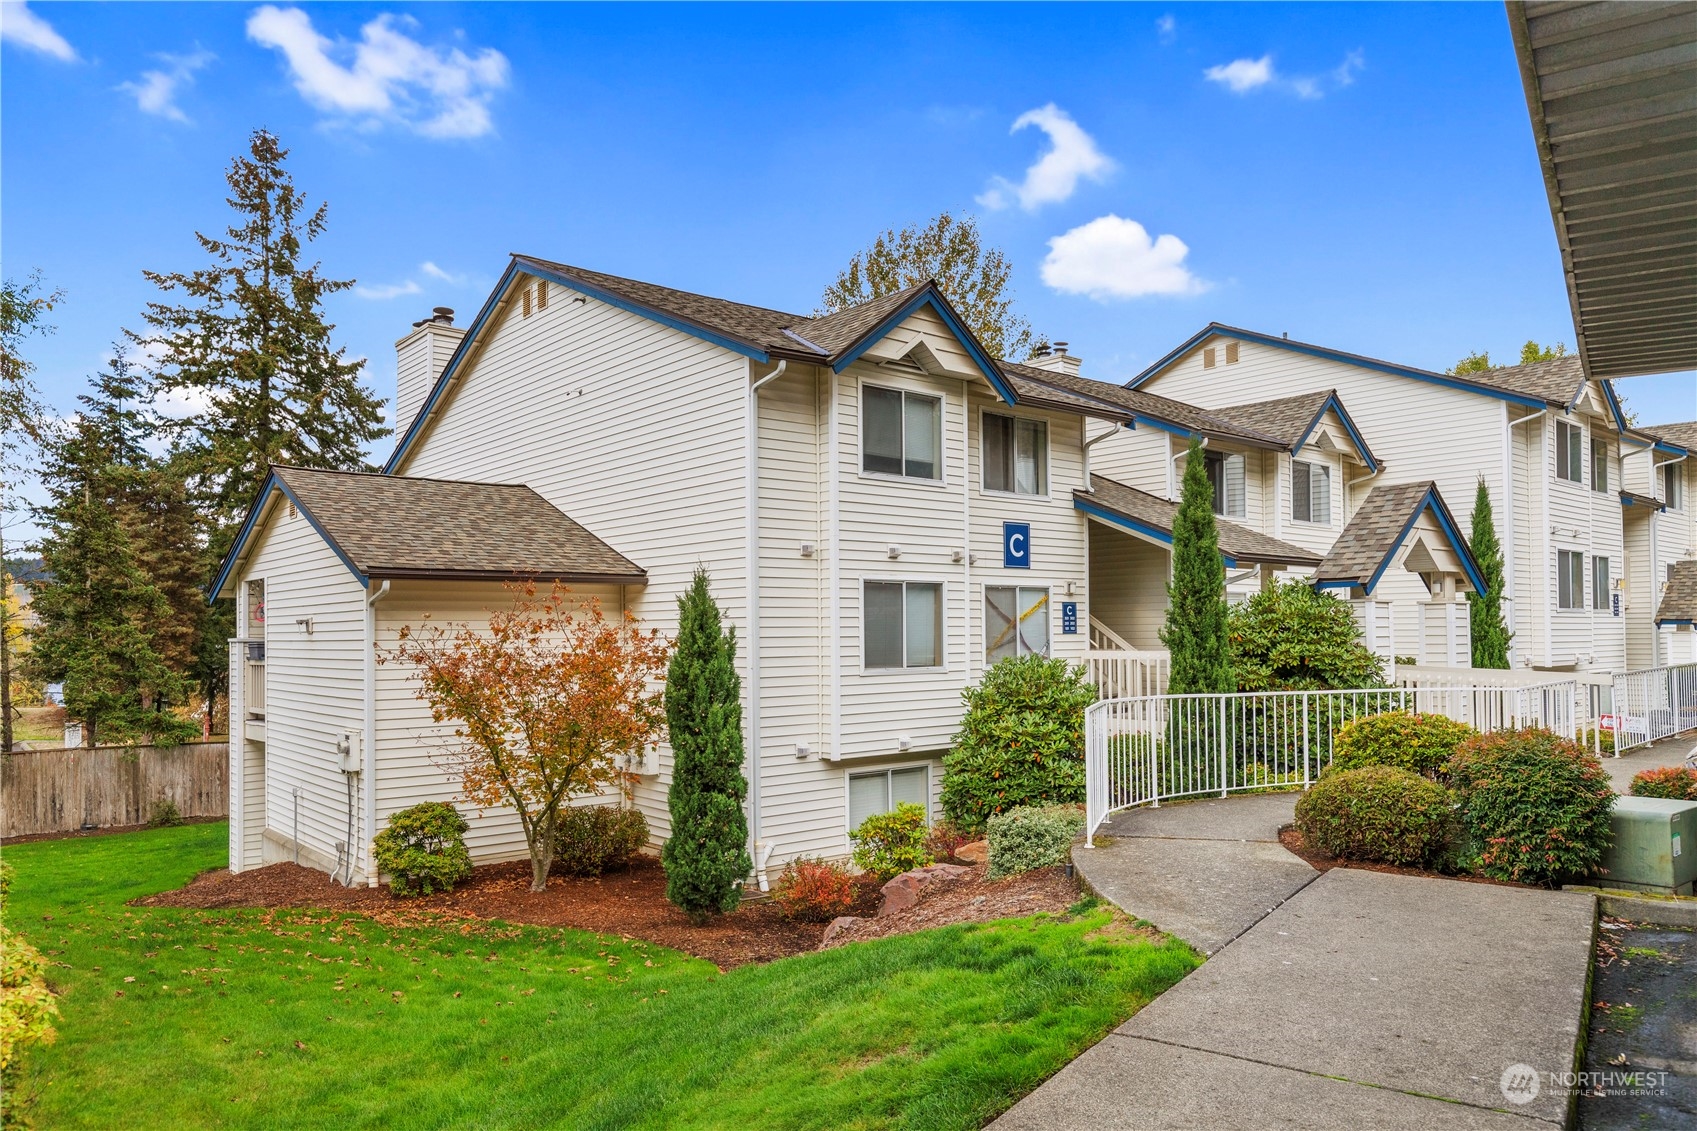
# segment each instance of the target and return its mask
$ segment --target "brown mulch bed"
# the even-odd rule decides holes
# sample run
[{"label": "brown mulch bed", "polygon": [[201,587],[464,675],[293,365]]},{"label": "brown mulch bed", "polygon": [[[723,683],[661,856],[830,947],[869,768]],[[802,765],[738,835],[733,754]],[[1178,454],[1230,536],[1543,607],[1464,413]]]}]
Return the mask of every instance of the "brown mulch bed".
[{"label": "brown mulch bed", "polygon": [[[203,874],[181,889],[138,899],[136,905],[201,909],[308,907],[369,913],[437,914],[542,926],[569,927],[641,939],[704,958],[725,969],[751,962],[763,962],[820,949],[826,924],[787,921],[768,900],[748,899],[734,912],[697,927],[665,900],[665,874],[656,858],[638,856],[626,870],[591,879],[551,876],[546,892],[531,893],[528,861],[481,866],[455,891],[417,898],[397,898],[386,888],[343,888],[322,872],[285,862],[235,875],[223,869]],[[1079,899],[1079,886],[1059,869],[1047,869],[990,883],[982,879],[984,868],[979,867],[952,881],[938,880],[924,888],[916,906],[885,918],[864,918],[836,941],[856,941],[949,924],[1064,910]],[[881,897],[876,885],[865,880],[854,915],[874,917]]]},{"label": "brown mulch bed", "polygon": [[1301,858],[1317,871],[1324,872],[1336,867],[1428,878],[1433,878],[1508,887],[1544,889],[1537,886],[1470,874],[1455,874],[1382,863],[1348,860],[1331,856],[1308,844],[1295,827],[1286,827],[1279,832],[1280,842],[1287,850]]},{"label": "brown mulch bed", "polygon": [[[140,824],[107,826],[90,829],[82,829],[10,836],[0,839],[0,843],[8,845],[47,840],[67,839],[136,832],[154,828],[149,824]],[[179,824],[186,825],[221,822],[228,819],[224,815],[204,817],[183,817]]]}]

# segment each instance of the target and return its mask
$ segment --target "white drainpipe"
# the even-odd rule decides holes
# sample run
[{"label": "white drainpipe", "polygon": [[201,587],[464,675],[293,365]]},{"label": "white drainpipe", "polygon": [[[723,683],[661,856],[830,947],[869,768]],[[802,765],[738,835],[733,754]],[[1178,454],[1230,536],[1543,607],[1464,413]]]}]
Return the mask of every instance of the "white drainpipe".
[{"label": "white drainpipe", "polygon": [[746,580],[748,616],[747,649],[749,675],[748,696],[749,834],[752,842],[759,890],[768,891],[766,868],[773,846],[762,841],[761,824],[761,729],[759,540],[758,535],[758,391],[767,384],[782,376],[787,370],[788,360],[781,360],[771,373],[751,383],[747,399],[746,452]]},{"label": "white drainpipe", "polygon": [[[1090,460],[1091,450],[1095,445],[1118,434],[1123,425],[1116,423],[1108,431],[1093,438],[1086,439],[1083,444],[1083,489],[1089,492],[1092,488],[1092,477]],[[1081,436],[1085,429],[1085,424],[1081,421]]]},{"label": "white drainpipe", "polygon": [[[392,583],[385,579],[367,596],[364,623],[364,668],[362,750],[363,827],[363,852],[369,887],[376,887],[379,882],[373,847],[376,830],[376,606],[388,593]],[[348,856],[354,857],[351,845]]]}]

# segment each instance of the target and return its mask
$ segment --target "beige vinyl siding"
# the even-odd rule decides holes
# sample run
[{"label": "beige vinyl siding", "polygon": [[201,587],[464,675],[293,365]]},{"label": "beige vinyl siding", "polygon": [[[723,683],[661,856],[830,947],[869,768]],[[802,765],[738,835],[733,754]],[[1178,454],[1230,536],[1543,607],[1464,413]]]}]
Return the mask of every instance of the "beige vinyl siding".
[{"label": "beige vinyl siding", "polygon": [[[1557,599],[1552,588],[1553,564],[1547,572],[1543,562],[1550,553],[1546,532],[1550,529],[1544,513],[1546,495],[1542,488],[1542,469],[1550,446],[1544,436],[1549,422],[1542,418],[1510,426],[1512,471],[1514,554],[1509,558],[1505,544],[1505,567],[1513,577],[1511,629],[1514,634],[1511,644],[1513,659],[1545,665],[1546,630],[1545,611]],[[1493,487],[1492,494],[1500,535],[1508,520],[1499,513],[1500,490]]]},{"label": "beige vinyl siding", "polygon": [[[265,641],[266,745],[264,757],[264,826],[274,834],[266,848],[270,859],[281,859],[280,840],[293,837],[296,816],[294,790],[299,788],[299,840],[304,850],[335,864],[338,842],[347,842],[347,782],[340,769],[337,742],[343,732],[362,734],[364,717],[363,674],[365,589],[300,511],[292,518],[280,500],[261,528],[242,580],[265,579]],[[353,844],[361,845],[361,797],[355,797]],[[300,621],[311,618],[311,633]]]},{"label": "beige vinyl siding", "polygon": [[1090,569],[1096,585],[1092,592],[1091,615],[1100,620],[1129,644],[1137,648],[1158,649],[1163,647],[1158,636],[1165,619],[1170,553],[1167,549],[1099,522],[1088,523]]},{"label": "beige vinyl siding", "polygon": [[1582,553],[1585,559],[1585,590],[1582,609],[1553,609],[1551,641],[1547,664],[1553,667],[1621,668],[1625,663],[1625,616],[1616,619],[1608,610],[1593,610],[1590,590],[1594,557],[1609,557],[1612,576],[1620,576],[1625,561],[1619,489],[1612,483],[1607,494],[1591,489],[1590,443],[1594,435],[1614,444],[1613,428],[1601,429],[1601,418],[1551,414],[1582,429],[1581,449],[1585,456],[1582,482],[1576,483],[1555,476],[1554,421],[1546,420],[1551,456],[1546,483],[1550,514],[1552,572],[1557,551],[1566,550]]},{"label": "beige vinyl siding", "polygon": [[[1091,472],[1163,498],[1168,497],[1168,463],[1176,438],[1149,425],[1132,429],[1120,428],[1112,438],[1101,441],[1090,450]],[[1092,421],[1088,426],[1091,438],[1107,430],[1102,423]]]},{"label": "beige vinyl siding", "polygon": [[[465,840],[476,863],[527,858],[528,851],[517,813],[506,805],[481,812],[463,798],[454,768],[454,724],[433,722],[428,704],[417,697],[416,668],[391,660],[376,666],[376,828],[381,833],[394,813],[427,800],[453,804],[471,825]],[[500,584],[487,582],[396,581],[376,606],[378,656],[391,657],[402,626],[422,627],[427,625],[487,627],[490,612],[510,606],[514,595]],[[616,617],[620,610],[620,590],[611,586],[584,586],[573,589],[574,598],[598,600],[606,616]],[[665,811],[663,795],[656,808],[651,790],[639,790],[639,802],[651,824]],[[616,802],[616,790],[606,795],[581,799],[578,803]]]},{"label": "beige vinyl siding", "polygon": [[[400,474],[526,484],[647,571],[650,584],[629,590],[630,610],[646,624],[670,633],[676,630],[676,602],[698,564],[708,569],[716,598],[745,641],[747,628],[746,575],[745,427],[749,364],[741,355],[589,297],[582,303],[558,294],[525,319],[512,301],[435,419],[398,468]],[[671,758],[660,758],[661,776],[645,780],[637,794],[658,839],[669,835],[664,800]],[[746,685],[746,648],[738,661]]]}]

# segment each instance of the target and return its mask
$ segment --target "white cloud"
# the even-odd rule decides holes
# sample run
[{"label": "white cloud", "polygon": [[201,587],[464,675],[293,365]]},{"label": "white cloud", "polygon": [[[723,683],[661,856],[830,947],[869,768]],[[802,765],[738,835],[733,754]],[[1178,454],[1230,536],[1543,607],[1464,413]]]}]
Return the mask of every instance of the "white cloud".
[{"label": "white cloud", "polygon": [[1159,41],[1164,45],[1171,45],[1176,39],[1176,19],[1171,13],[1160,16],[1155,22]]},{"label": "white cloud", "polygon": [[1324,75],[1285,76],[1277,71],[1270,54],[1254,59],[1245,58],[1207,68],[1204,72],[1205,79],[1221,84],[1236,94],[1246,94],[1263,88],[1280,89],[1306,100],[1320,99],[1330,90],[1350,86],[1365,65],[1363,51],[1355,50],[1348,53],[1340,64]]},{"label": "white cloud", "polygon": [[464,277],[451,274],[431,261],[426,261],[420,265],[420,271],[427,276],[449,284],[458,285],[465,281]]},{"label": "white cloud", "polygon": [[1028,126],[1036,126],[1047,135],[1051,147],[1026,172],[1023,182],[1016,185],[999,176],[992,179],[990,187],[976,198],[979,203],[991,209],[1007,208],[1015,199],[1025,211],[1033,211],[1044,204],[1064,201],[1072,195],[1081,176],[1100,181],[1114,168],[1114,162],[1099,151],[1093,139],[1062,110],[1051,103],[1025,113],[1015,120],[1009,132],[1016,132]]},{"label": "white cloud", "polygon": [[362,285],[354,287],[355,294],[368,300],[385,301],[404,296],[422,293],[422,287],[414,280],[410,279],[398,284],[368,286]]},{"label": "white cloud", "polygon": [[1235,93],[1245,93],[1271,83],[1274,79],[1274,74],[1271,55],[1266,55],[1257,60],[1239,59],[1227,64],[1209,67],[1204,73],[1207,79],[1226,86]]},{"label": "white cloud", "polygon": [[265,5],[255,10],[246,25],[249,39],[283,53],[298,91],[310,104],[368,129],[394,121],[428,137],[463,138],[480,136],[494,129],[488,108],[495,92],[508,85],[508,61],[500,52],[488,47],[469,54],[459,49],[427,47],[404,32],[420,25],[410,17],[382,14],[363,26],[359,43],[320,36],[303,10]]},{"label": "white cloud", "polygon": [[45,20],[28,8],[24,0],[4,0],[0,5],[0,39],[66,62],[76,61],[78,55],[68,42]]},{"label": "white cloud", "polygon": [[182,56],[165,54],[155,56],[165,64],[164,69],[144,71],[138,81],[121,83],[117,89],[133,96],[140,111],[187,124],[190,120],[176,104],[176,96],[181,86],[192,84],[194,72],[204,67],[216,57],[200,49],[191,54]]},{"label": "white cloud", "polygon": [[1041,266],[1041,277],[1048,286],[1067,294],[1083,294],[1100,301],[1155,295],[1195,295],[1207,289],[1207,284],[1191,273],[1184,263],[1190,249],[1176,235],[1164,234],[1152,240],[1146,229],[1139,223],[1110,213],[1048,240],[1050,249]]}]

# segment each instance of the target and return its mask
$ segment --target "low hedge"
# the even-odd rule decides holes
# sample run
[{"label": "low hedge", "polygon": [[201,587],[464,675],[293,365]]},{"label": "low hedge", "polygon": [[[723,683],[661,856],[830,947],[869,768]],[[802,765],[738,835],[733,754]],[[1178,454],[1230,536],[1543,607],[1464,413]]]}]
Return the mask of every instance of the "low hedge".
[{"label": "low hedge", "polygon": [[613,805],[576,806],[562,811],[557,818],[554,851],[554,866],[565,875],[598,876],[611,868],[624,866],[649,840],[649,827],[641,810]]},{"label": "low hedge", "polygon": [[1387,765],[1368,765],[1357,769],[1328,771],[1296,804],[1295,826],[1307,843],[1337,858],[1429,868],[1446,861],[1455,830],[1455,816],[1449,791],[1441,785],[1409,770]]},{"label": "low hedge", "polygon": [[772,890],[772,902],[787,919],[808,922],[826,922],[853,911],[858,894],[855,877],[841,864],[814,858],[796,858],[787,864]]},{"label": "low hedge", "polygon": [[427,895],[435,891],[446,891],[472,874],[472,863],[463,838],[469,824],[451,805],[438,802],[424,802],[395,813],[390,819],[388,827],[374,838],[373,845],[376,861],[382,873],[389,875],[392,892],[399,896]]},{"label": "low hedge", "polygon": [[910,802],[900,802],[894,811],[869,817],[851,834],[854,864],[882,882],[902,873],[931,864],[935,858],[927,844],[928,830],[925,806]]},{"label": "low hedge", "polygon": [[1685,766],[1670,766],[1638,772],[1632,779],[1629,789],[1632,796],[1680,800],[1697,801],[1697,768]]},{"label": "low hedge", "polygon": [[1434,779],[1463,742],[1477,733],[1472,727],[1439,714],[1391,711],[1355,719],[1340,729],[1335,737],[1331,765],[1338,770],[1352,770],[1374,765],[1390,766]]},{"label": "low hedge", "polygon": [[990,817],[988,823],[988,861],[987,878],[992,880],[1039,868],[1060,865],[1068,862],[1073,841],[1084,828],[1085,820],[1083,812],[1075,806],[1056,805],[1036,807],[1021,807]]},{"label": "low hedge", "polygon": [[1477,735],[1464,743],[1443,770],[1455,793],[1472,868],[1492,878],[1550,886],[1592,874],[1598,867],[1612,839],[1610,815],[1616,797],[1600,760],[1571,741],[1539,727]]}]

